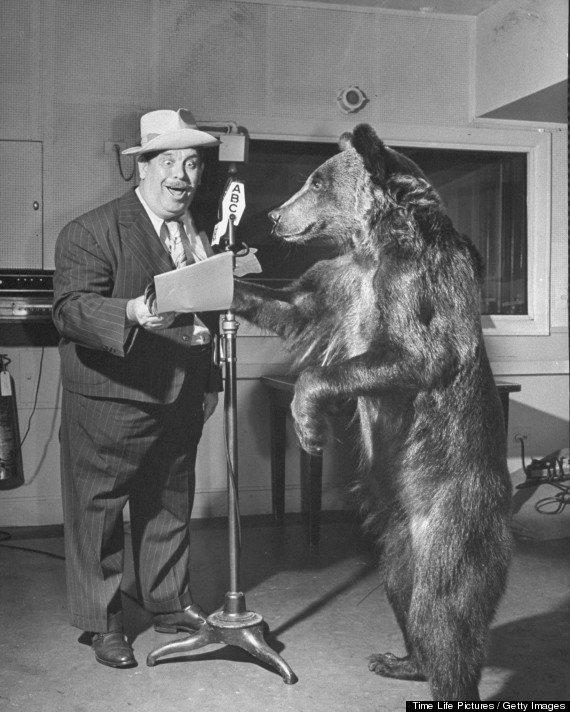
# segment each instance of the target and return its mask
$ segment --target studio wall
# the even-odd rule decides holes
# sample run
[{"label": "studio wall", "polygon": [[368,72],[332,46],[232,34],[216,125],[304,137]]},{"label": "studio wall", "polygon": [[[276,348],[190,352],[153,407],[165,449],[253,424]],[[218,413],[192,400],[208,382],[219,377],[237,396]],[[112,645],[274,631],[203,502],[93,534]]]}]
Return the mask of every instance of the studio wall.
[{"label": "studio wall", "polygon": [[[487,69],[488,16],[479,28],[474,17],[383,11],[299,2],[208,0],[2,0],[1,10],[0,140],[41,141],[43,149],[43,233],[40,245],[44,268],[52,269],[56,236],[67,221],[133,187],[120,176],[111,144],[137,142],[139,114],[158,107],[188,107],[199,120],[231,120],[263,135],[333,136],[364,120],[376,126],[428,126],[441,130],[470,126],[478,109],[511,98],[494,91],[496,72],[510,54],[508,45],[496,57],[496,67]],[[0,349],[9,353],[17,389],[22,433],[33,415],[23,451],[26,485],[0,495],[0,526],[61,523],[59,495],[59,363],[56,348],[3,348],[0,334]],[[533,444],[536,454],[567,436],[566,338],[565,203],[558,195],[553,204],[552,252],[556,260],[551,312],[555,320],[552,339],[536,345],[529,360],[524,357],[528,345],[514,337],[491,346],[498,363],[561,362],[543,374],[527,375],[528,366],[502,369],[509,379],[528,378],[516,403],[549,415],[548,427],[533,419]],[[239,337],[240,479],[244,513],[268,513],[270,504],[267,401],[258,376],[287,369],[288,356],[278,338],[259,335],[243,326]],[[225,459],[221,438],[220,410],[206,429],[199,456],[200,471],[194,516],[216,516],[225,511]],[[349,466],[340,453],[330,450],[325,457],[324,507],[348,507]],[[288,433],[287,510],[299,509],[298,450],[292,431]],[[339,91],[352,84],[363,88],[370,101],[356,117],[342,113],[336,99]],[[510,440],[511,469],[518,467],[517,450]],[[565,134],[552,141],[559,151],[565,148]],[[130,172],[131,161],[123,158],[123,171]],[[544,46],[548,66],[556,64]]]}]

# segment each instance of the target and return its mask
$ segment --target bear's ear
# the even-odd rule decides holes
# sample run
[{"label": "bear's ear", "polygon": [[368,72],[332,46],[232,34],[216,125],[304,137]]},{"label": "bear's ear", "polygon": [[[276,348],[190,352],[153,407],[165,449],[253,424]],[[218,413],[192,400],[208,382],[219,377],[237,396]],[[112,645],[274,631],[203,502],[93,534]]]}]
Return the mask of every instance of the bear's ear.
[{"label": "bear's ear", "polygon": [[383,143],[369,124],[360,124],[354,128],[352,136],[352,145],[362,158],[365,168],[369,173],[373,182],[381,186],[384,184],[387,174],[386,166],[387,160],[387,154]]},{"label": "bear's ear", "polygon": [[369,173],[373,182],[380,186],[383,186],[390,171],[388,166],[389,160],[389,155],[386,150],[385,145],[369,124],[360,124],[356,126],[352,135],[352,145],[362,158],[365,168]]},{"label": "bear's ear", "polygon": [[338,140],[338,146],[341,152],[348,149],[352,147],[352,137],[353,139],[352,133],[347,131],[342,133]]}]

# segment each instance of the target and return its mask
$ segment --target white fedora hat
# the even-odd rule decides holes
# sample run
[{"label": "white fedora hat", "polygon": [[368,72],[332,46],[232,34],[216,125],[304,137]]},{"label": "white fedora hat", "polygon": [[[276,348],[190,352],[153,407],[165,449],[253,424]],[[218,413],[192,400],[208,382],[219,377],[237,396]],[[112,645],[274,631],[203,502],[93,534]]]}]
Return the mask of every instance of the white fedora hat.
[{"label": "white fedora hat", "polygon": [[136,155],[151,152],[172,149],[182,149],[196,147],[214,146],[220,143],[215,137],[198,129],[193,115],[185,108],[176,110],[158,110],[147,113],[142,116],[140,121],[141,139],[141,145],[123,150],[122,154]]}]

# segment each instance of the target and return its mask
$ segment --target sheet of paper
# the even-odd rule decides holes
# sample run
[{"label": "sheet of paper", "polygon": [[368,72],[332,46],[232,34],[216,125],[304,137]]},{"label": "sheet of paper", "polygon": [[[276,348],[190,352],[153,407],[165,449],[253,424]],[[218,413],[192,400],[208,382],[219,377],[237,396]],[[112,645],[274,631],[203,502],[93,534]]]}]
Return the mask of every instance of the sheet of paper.
[{"label": "sheet of paper", "polygon": [[182,312],[218,311],[228,309],[233,301],[233,258],[231,252],[225,252],[209,258],[178,269],[155,276],[154,280],[156,292],[157,313],[161,313],[173,311]]},{"label": "sheet of paper", "polygon": [[237,253],[235,262],[234,275],[240,277],[247,274],[260,273],[262,272],[262,268],[256,256],[257,248],[249,248],[247,254],[241,256]]}]

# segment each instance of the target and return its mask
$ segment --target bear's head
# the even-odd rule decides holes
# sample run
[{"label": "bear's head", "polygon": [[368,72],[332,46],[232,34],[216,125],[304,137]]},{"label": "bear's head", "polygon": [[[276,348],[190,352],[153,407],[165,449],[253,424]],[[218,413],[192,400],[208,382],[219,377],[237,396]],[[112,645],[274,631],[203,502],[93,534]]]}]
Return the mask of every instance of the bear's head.
[{"label": "bear's head", "polygon": [[346,148],[325,162],[310,175],[301,189],[280,207],[269,212],[274,234],[287,242],[302,243],[318,240],[332,241],[341,249],[354,249],[365,245],[372,228],[377,228],[382,219],[394,212],[409,212],[421,207],[441,207],[440,198],[417,165],[410,159],[385,145],[369,125],[359,124],[352,134],[343,134],[340,145]]}]

